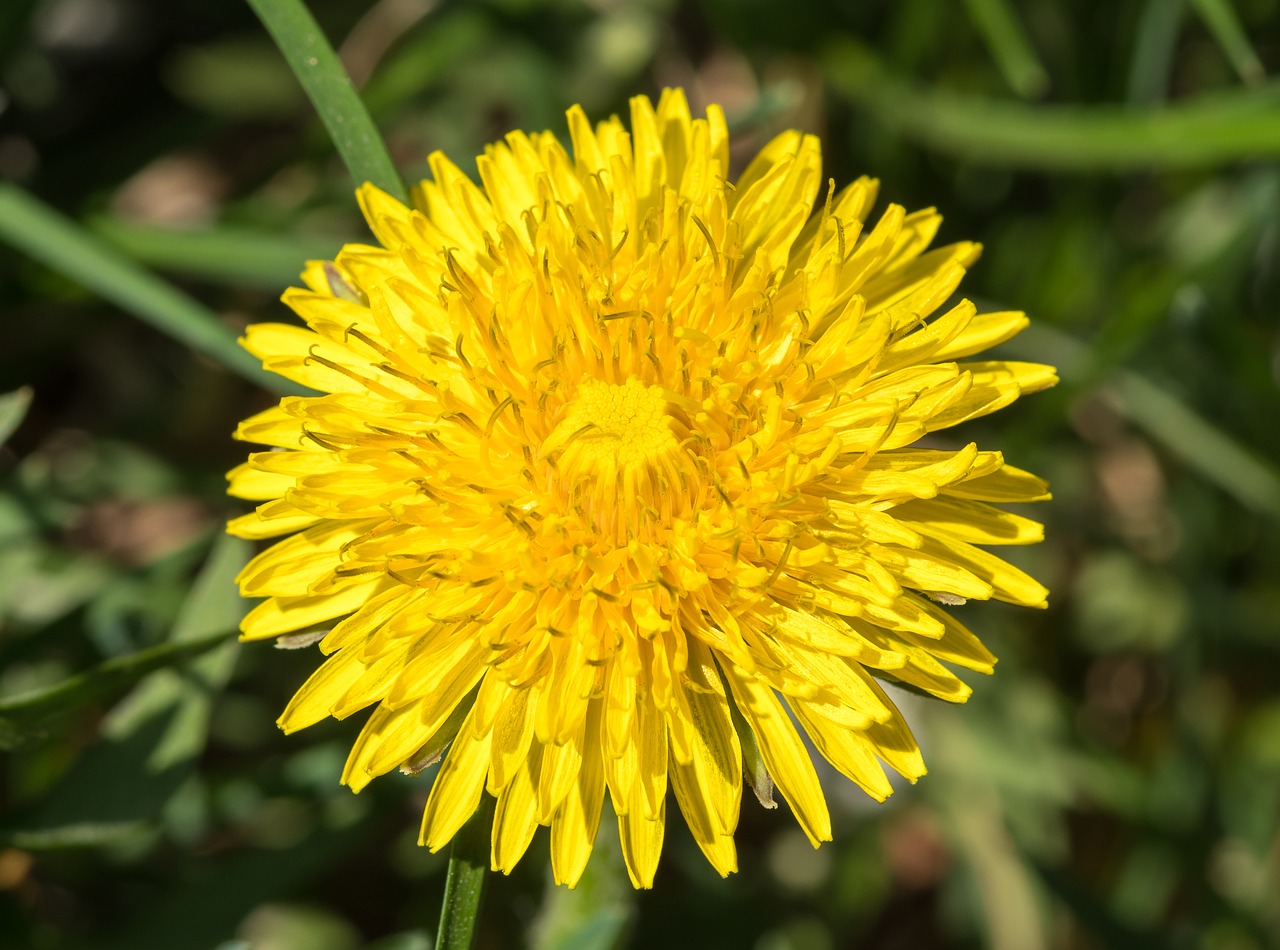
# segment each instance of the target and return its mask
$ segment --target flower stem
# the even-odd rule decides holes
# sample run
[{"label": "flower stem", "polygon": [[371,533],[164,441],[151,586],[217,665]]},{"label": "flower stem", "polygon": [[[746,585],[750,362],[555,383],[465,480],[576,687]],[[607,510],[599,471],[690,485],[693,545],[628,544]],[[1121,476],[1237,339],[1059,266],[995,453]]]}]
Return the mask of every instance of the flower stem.
[{"label": "flower stem", "polygon": [[494,798],[482,792],[481,802],[475,813],[454,837],[451,847],[442,912],[435,950],[468,950],[472,946],[489,860],[491,830],[494,808]]}]

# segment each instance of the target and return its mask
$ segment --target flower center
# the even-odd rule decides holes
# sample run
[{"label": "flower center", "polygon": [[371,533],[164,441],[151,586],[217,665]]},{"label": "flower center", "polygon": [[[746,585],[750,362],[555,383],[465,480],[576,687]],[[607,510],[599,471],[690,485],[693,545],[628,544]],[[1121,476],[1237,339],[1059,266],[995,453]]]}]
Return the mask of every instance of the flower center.
[{"label": "flower center", "polygon": [[580,382],[563,418],[542,444],[540,455],[554,465],[566,510],[576,512],[605,543],[648,537],[683,507],[676,500],[678,490],[688,484],[688,474],[679,474],[684,465],[667,394],[659,387],[647,385],[634,378],[620,385],[589,379]]},{"label": "flower center", "polygon": [[579,384],[576,395],[564,418],[542,445],[543,457],[558,455],[558,461],[567,475],[595,474],[600,476],[642,469],[678,447],[666,411],[667,401],[660,388],[647,385],[633,378],[620,385],[589,379]]}]

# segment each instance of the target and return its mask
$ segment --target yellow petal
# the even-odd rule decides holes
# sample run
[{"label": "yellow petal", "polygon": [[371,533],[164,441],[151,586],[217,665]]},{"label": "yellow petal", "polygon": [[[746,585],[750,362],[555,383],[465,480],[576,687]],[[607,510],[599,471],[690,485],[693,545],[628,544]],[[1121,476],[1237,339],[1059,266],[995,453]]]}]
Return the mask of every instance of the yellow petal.
[{"label": "yellow petal", "polygon": [[1032,607],[1047,607],[1047,589],[1024,572],[1012,566],[995,555],[967,543],[947,538],[926,536],[920,553],[941,563],[959,567],[990,585],[996,599]]},{"label": "yellow petal", "polygon": [[936,591],[971,600],[987,600],[993,595],[993,587],[968,570],[951,562],[938,559],[930,550],[927,539],[918,551],[886,545],[869,545],[863,550],[871,561],[878,564],[903,586],[926,591]]},{"label": "yellow petal", "polygon": [[802,828],[815,847],[822,841],[831,840],[830,820],[824,796],[811,760],[790,719],[774,693],[753,677],[728,664],[723,671],[732,691],[735,704],[751,727],[770,775],[793,811]]},{"label": "yellow petal", "polygon": [[[368,387],[358,377],[360,370],[367,368],[367,363],[351,350],[309,329],[283,324],[264,323],[249,325],[240,343],[261,360],[266,368],[311,388],[324,392],[362,392]],[[334,366],[348,368],[346,373]]]},{"label": "yellow petal", "polygon": [[921,600],[920,607],[944,625],[944,633],[938,638],[923,638],[907,632],[895,631],[894,637],[925,650],[942,660],[975,671],[988,674],[992,672],[997,658],[989,652],[977,637],[948,612]]},{"label": "yellow petal", "polygon": [[553,873],[556,883],[574,887],[586,867],[598,829],[605,788],[603,743],[600,726],[603,709],[601,700],[593,700],[588,709],[584,727],[582,764],[577,778],[553,819],[551,837],[551,856]]},{"label": "yellow petal", "polygon": [[499,795],[523,768],[527,771],[533,732],[534,709],[530,709],[532,690],[502,686],[497,688],[505,692],[501,699],[496,700],[500,709],[494,722],[488,788],[491,794]]},{"label": "yellow petal", "polygon": [[398,583],[382,594],[369,598],[358,611],[334,627],[320,644],[321,651],[327,655],[347,646],[361,644],[383,624],[394,617],[409,614],[413,604],[423,592],[417,588],[406,588]]},{"label": "yellow petal", "polygon": [[537,791],[537,821],[541,824],[549,824],[579,778],[583,762],[583,737],[586,724],[585,717],[580,721],[577,733],[559,744],[544,745]]},{"label": "yellow petal", "polygon": [[972,692],[971,688],[935,659],[931,648],[936,641],[900,631],[880,630],[871,625],[852,620],[865,637],[873,642],[901,652],[907,660],[901,667],[888,672],[888,677],[906,683],[943,700],[960,703],[967,701]]},{"label": "yellow petal", "polygon": [[651,690],[644,690],[637,698],[638,706],[633,739],[637,751],[636,762],[637,773],[635,786],[639,794],[633,793],[632,802],[639,801],[644,817],[655,818],[662,810],[662,804],[666,796],[668,759],[666,719],[656,706]]},{"label": "yellow petal", "polygon": [[[699,776],[692,766],[673,763],[671,770],[671,783],[679,807],[697,845],[709,862],[723,878],[738,870],[736,848],[732,832],[724,833],[717,830],[713,804],[709,800],[710,790],[699,784]],[[742,784],[740,777],[736,784],[740,788]]]},{"label": "yellow petal", "polygon": [[958,364],[959,368],[972,374],[975,381],[975,386],[991,385],[1010,381],[1017,385],[1021,394],[1033,393],[1053,386],[1059,381],[1054,367],[1043,364],[1002,360],[991,361],[965,362]]},{"label": "yellow petal", "polygon": [[280,405],[271,407],[251,417],[240,424],[233,436],[240,440],[281,447],[288,449],[297,449],[308,444],[300,421],[293,411],[299,405],[299,400],[285,399]]},{"label": "yellow petal", "polygon": [[432,851],[437,851],[451,840],[455,834],[475,812],[484,791],[486,773],[488,769],[490,734],[486,732],[478,735],[475,729],[475,708],[461,727],[435,779],[425,809],[418,843],[426,846]]},{"label": "yellow petal", "polygon": [[443,632],[438,632],[424,643],[419,640],[409,658],[405,660],[389,688],[386,698],[389,705],[396,706],[424,697],[449,708],[444,710],[444,715],[471,690],[483,674],[488,656],[488,651],[484,644],[470,637],[451,637]]},{"label": "yellow petal", "polygon": [[946,496],[982,501],[1010,503],[1022,503],[1048,500],[1052,497],[1044,480],[1027,472],[1009,465],[1004,465],[997,470],[974,475],[946,486],[943,492]]},{"label": "yellow petal", "polygon": [[227,532],[233,536],[251,540],[262,540],[304,530],[319,525],[322,519],[313,514],[299,510],[286,499],[279,499],[259,506],[255,511],[232,520],[228,523]]},{"label": "yellow petal", "polygon": [[623,855],[630,878],[634,887],[644,889],[651,889],[663,845],[665,829],[665,799],[660,802],[657,816],[649,817],[635,813],[618,816]]},{"label": "yellow petal", "polygon": [[957,359],[986,350],[1015,336],[1030,323],[1024,313],[1010,311],[980,314],[974,317],[962,331],[933,354],[932,359]]},{"label": "yellow petal", "polygon": [[[697,677],[698,688],[687,690],[678,683],[675,688],[685,701],[676,705],[680,712],[667,714],[672,731],[687,724],[691,734],[691,755],[687,764],[673,759],[670,765],[670,778],[677,802],[699,847],[722,876],[737,870],[736,851],[732,836],[737,826],[742,788],[742,755],[719,674],[711,667],[709,674]],[[690,649],[691,661],[701,666],[706,648],[699,645]]]},{"label": "yellow petal", "polygon": [[295,477],[260,471],[247,462],[238,466],[227,474],[229,484],[227,492],[234,497],[251,500],[265,500],[278,498],[294,486]]},{"label": "yellow petal", "polygon": [[868,309],[872,312],[883,310],[889,315],[895,330],[918,325],[923,317],[931,314],[954,294],[969,267],[974,263],[980,252],[980,246],[968,241],[931,251],[897,273],[879,276],[863,285],[860,291],[866,298]]},{"label": "yellow petal", "polygon": [[540,767],[541,745],[535,743],[528,757],[523,760],[499,795],[492,828],[491,862],[493,869],[508,874],[526,851],[537,828],[536,811],[536,793],[533,776]]},{"label": "yellow petal", "polygon": [[355,792],[359,792],[375,777],[394,769],[411,756],[431,738],[433,730],[423,724],[421,712],[423,703],[419,702],[394,709],[381,705],[372,714],[353,745],[345,765],[341,780]]},{"label": "yellow petal", "polygon": [[326,596],[277,597],[268,599],[253,609],[241,622],[242,640],[249,641],[265,639],[314,626],[336,618],[346,616],[359,609],[371,598],[376,596],[393,582],[384,577],[376,575],[370,580]]},{"label": "yellow petal", "polygon": [[361,522],[328,522],[319,524],[272,546],[252,559],[236,578],[244,596],[300,596],[306,594],[314,581],[340,563],[339,549],[374,527],[375,523]]},{"label": "yellow petal", "polygon": [[921,533],[947,537],[972,544],[1017,545],[1036,543],[1044,539],[1044,528],[1040,523],[980,502],[949,498],[942,496],[934,499],[909,501],[892,509],[893,517],[910,523]]},{"label": "yellow petal", "polygon": [[853,781],[875,800],[884,801],[893,791],[874,753],[874,749],[864,732],[837,725],[812,711],[810,704],[793,699],[788,701],[798,721],[819,751],[836,769]]},{"label": "yellow petal", "polygon": [[884,723],[874,723],[865,730],[866,738],[878,757],[909,781],[914,783],[927,772],[918,746],[904,720],[899,715]]},{"label": "yellow petal", "polygon": [[355,651],[343,651],[326,660],[308,679],[290,701],[277,721],[278,726],[287,734],[314,724],[331,715],[332,706],[364,675],[366,668]]}]

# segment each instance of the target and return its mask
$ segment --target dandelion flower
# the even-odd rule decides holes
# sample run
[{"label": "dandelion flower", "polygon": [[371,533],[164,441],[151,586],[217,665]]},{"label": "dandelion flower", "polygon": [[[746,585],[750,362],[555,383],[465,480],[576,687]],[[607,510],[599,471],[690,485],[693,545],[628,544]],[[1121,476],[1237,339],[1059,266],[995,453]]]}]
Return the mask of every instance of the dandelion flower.
[{"label": "dandelion flower", "polygon": [[243,344],[271,370],[321,393],[287,399],[241,424],[238,438],[270,446],[230,473],[231,494],[263,503],[229,526],[241,538],[279,538],[239,575],[243,595],[266,598],[243,622],[244,639],[318,643],[326,657],[278,720],[287,733],[371,707],[341,777],[355,791],[396,767],[412,773],[444,755],[425,808],[420,842],[437,850],[493,795],[492,867],[510,872],[541,825],[549,825],[553,876],[572,887],[585,869],[608,793],[632,883],[649,888],[660,856],[669,790],[702,851],[721,875],[736,870],[735,839],[746,763],[760,763],[814,845],[831,837],[829,813],[803,733],[834,767],[879,801],[892,792],[883,765],[913,781],[926,771],[915,740],[880,681],[892,680],[960,702],[971,692],[946,664],[989,673],[995,658],[942,605],[989,598],[1043,607],[1046,589],[981,546],[1038,542],[1042,527],[992,504],[1047,499],[1045,483],[989,452],[948,439],[913,448],[922,437],[997,410],[1056,381],[1049,366],[969,358],[1017,333],[1028,322],[1020,312],[978,313],[966,299],[944,309],[980,248],[965,242],[927,251],[941,218],[893,205],[867,225],[878,184],[864,177],[840,192],[822,178],[819,140],[792,130],[776,137],[731,184],[726,123],[719,107],[694,120],[683,93],[667,90],[655,108],[646,97],[631,100],[630,133],[617,117],[592,127],[580,107],[568,111],[571,154],[552,133],[512,133],[478,157],[479,186],[437,152],[409,208],[368,184],[358,198],[379,246],[347,245],[333,262],[313,262],[283,299],[307,324],[249,326]]}]

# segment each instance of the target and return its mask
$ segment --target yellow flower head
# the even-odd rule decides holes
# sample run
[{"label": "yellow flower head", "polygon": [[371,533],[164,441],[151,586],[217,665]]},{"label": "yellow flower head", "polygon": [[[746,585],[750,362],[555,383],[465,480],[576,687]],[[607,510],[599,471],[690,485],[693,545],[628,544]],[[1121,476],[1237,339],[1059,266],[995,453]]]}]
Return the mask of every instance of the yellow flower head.
[{"label": "yellow flower head", "polygon": [[265,503],[229,527],[245,538],[285,537],[256,557],[238,578],[244,596],[268,598],[244,620],[244,638],[318,639],[326,657],[279,718],[287,732],[373,706],[342,774],[354,791],[397,766],[412,773],[446,751],[424,813],[420,842],[440,849],[472,814],[485,790],[496,798],[491,863],[509,872],[541,824],[550,826],[554,877],[573,886],[589,858],[607,789],[633,883],[650,887],[662,847],[668,787],[705,856],[722,875],[733,871],[744,759],[759,758],[813,843],[831,839],[827,806],[800,729],[832,765],[880,801],[891,793],[881,762],[912,781],[925,772],[917,746],[878,676],[961,702],[970,691],[942,662],[989,673],[995,658],[937,603],[990,598],[1043,607],[1045,588],[979,546],[1039,541],[1041,526],[990,504],[1046,499],[1045,483],[972,444],[911,448],[921,437],[993,411],[1056,380],[1045,365],[967,359],[1024,327],[1022,313],[980,313],[966,300],[937,315],[980,250],[968,242],[926,252],[940,217],[891,205],[871,228],[864,225],[877,185],[864,177],[839,193],[821,177],[819,140],[792,130],[775,138],[731,184],[725,118],[716,106],[694,121],[682,92],[667,90],[656,108],[643,96],[631,101],[631,132],[615,117],[592,128],[580,107],[568,111],[572,157],[552,133],[513,133],[478,157],[480,187],[437,152],[410,209],[368,184],[358,194],[379,246],[347,245],[333,262],[312,262],[284,300],[308,325],[252,325],[243,342],[269,369],[323,393],[287,399],[241,424],[237,437],[272,447],[231,472],[231,494]]}]

